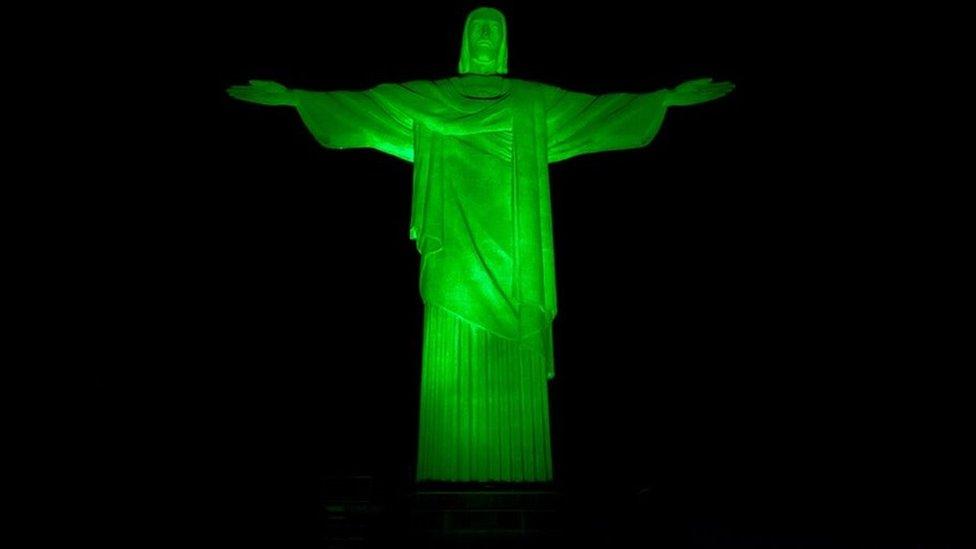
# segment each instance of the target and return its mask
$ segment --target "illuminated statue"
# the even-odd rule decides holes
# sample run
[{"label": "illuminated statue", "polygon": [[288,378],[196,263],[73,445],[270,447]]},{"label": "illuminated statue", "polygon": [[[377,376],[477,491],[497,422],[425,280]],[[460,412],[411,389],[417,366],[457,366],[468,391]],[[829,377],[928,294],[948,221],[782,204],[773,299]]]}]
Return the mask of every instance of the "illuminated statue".
[{"label": "illuminated statue", "polygon": [[642,94],[618,93],[595,96],[507,77],[506,19],[497,9],[480,8],[470,13],[465,24],[458,76],[441,80],[379,85],[369,90],[324,92],[292,90],[274,82],[256,81],[227,90],[232,97],[259,104],[295,107],[314,137],[325,147],[336,149],[370,147],[413,163],[413,200],[410,233],[421,255],[420,284],[425,316],[417,480],[531,482],[552,480],[547,380],[554,377],[551,330],[556,304],[548,164],[584,154],[646,146],[656,134],[668,107],[692,105],[719,98],[733,90],[733,85],[704,79],[689,81],[672,89]]}]

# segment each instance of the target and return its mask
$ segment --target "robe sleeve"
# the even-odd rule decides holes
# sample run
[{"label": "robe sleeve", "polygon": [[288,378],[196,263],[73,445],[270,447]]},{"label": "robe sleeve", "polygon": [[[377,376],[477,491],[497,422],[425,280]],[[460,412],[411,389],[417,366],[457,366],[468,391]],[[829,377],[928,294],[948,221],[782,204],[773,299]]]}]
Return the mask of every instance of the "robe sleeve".
[{"label": "robe sleeve", "polygon": [[556,162],[584,154],[642,147],[650,143],[662,124],[666,108],[664,101],[666,90],[643,94],[617,93],[593,95],[551,88],[546,95],[546,112],[548,155],[549,162]]},{"label": "robe sleeve", "polygon": [[370,90],[360,91],[331,91],[327,92],[296,90],[296,107],[305,125],[322,146],[335,149],[358,148],[374,148],[412,163],[413,157],[413,120],[397,106],[388,93],[384,93],[381,86]]}]

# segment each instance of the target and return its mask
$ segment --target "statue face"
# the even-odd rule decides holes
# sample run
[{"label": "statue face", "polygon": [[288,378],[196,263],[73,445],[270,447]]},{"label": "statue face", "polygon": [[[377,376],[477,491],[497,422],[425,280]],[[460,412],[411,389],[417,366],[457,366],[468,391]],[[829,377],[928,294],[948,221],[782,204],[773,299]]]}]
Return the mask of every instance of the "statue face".
[{"label": "statue face", "polygon": [[479,64],[490,64],[494,65],[497,61],[502,41],[502,23],[494,18],[478,17],[470,22],[469,31],[471,40],[469,44],[472,59]]},{"label": "statue face", "polygon": [[482,7],[471,12],[466,19],[462,41],[461,57],[458,67],[461,74],[499,75],[508,73],[506,36],[507,32],[504,15],[499,11],[493,8]]}]

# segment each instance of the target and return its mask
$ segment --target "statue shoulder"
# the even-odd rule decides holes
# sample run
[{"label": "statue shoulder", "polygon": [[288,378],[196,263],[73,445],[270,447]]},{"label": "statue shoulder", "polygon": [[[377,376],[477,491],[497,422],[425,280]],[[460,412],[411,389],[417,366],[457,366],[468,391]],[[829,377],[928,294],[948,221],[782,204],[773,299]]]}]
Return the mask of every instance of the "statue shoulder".
[{"label": "statue shoulder", "polygon": [[413,80],[409,81],[396,83],[386,83],[376,86],[374,90],[391,91],[406,91],[416,93],[422,93],[426,91],[435,90],[441,86],[441,80]]},{"label": "statue shoulder", "polygon": [[523,95],[532,94],[548,102],[556,98],[566,92],[563,89],[546,83],[528,80],[515,79],[511,79],[514,88],[520,90]]},{"label": "statue shoulder", "polygon": [[513,87],[518,89],[521,91],[531,93],[548,93],[548,90],[555,89],[554,87],[544,83],[528,80],[512,78],[510,80]]}]

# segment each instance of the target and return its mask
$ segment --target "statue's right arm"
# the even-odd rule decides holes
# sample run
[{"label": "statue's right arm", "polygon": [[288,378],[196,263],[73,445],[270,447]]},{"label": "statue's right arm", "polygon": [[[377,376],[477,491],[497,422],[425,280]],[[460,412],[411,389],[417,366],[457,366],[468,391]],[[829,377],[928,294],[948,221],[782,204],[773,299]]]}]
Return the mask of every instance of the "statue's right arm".
[{"label": "statue's right arm", "polygon": [[291,90],[273,81],[251,80],[249,85],[228,87],[227,94],[237,99],[262,105],[295,107],[307,128],[322,146],[333,149],[362,148],[373,148],[408,161],[413,160],[413,120],[398,107],[404,93],[398,93],[400,88],[392,85],[382,85],[370,90],[356,91],[327,91]]},{"label": "statue's right arm", "polygon": [[270,106],[296,106],[297,100],[295,93],[277,82],[264,80],[250,80],[248,85],[238,85],[232,86],[227,89],[227,93],[232,97],[239,100]]}]

